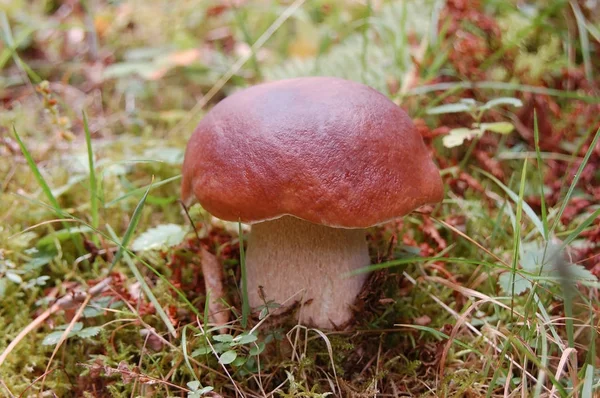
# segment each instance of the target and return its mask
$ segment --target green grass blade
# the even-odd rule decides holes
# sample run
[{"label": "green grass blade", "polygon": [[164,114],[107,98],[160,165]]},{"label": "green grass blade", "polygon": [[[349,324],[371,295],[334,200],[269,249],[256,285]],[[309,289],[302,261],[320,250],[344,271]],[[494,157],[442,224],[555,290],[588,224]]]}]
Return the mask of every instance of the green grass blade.
[{"label": "green grass blade", "polygon": [[182,330],[182,338],[181,342],[184,359],[185,362],[191,374],[194,378],[195,380],[199,381],[197,377],[189,359],[189,357],[187,349],[187,328],[191,325],[185,325]]},{"label": "green grass blade", "polygon": [[564,212],[567,206],[575,188],[580,178],[583,171],[589,160],[591,155],[593,152],[600,137],[600,129],[598,129],[578,169],[574,177],[567,193],[564,198],[561,206],[558,212],[550,230],[550,237],[557,227]]},{"label": "green grass blade", "polygon": [[[95,170],[94,158],[90,131],[87,116],[85,112],[82,112],[83,118],[83,123],[85,135],[88,156],[89,174],[90,197],[92,225],[96,230],[99,226],[99,212],[98,189],[97,178]],[[97,238],[95,235],[96,240],[97,242]]]},{"label": "green grass blade", "polygon": [[492,81],[472,82],[458,82],[438,83],[418,86],[408,91],[407,95],[423,95],[438,91],[443,91],[454,90],[455,93],[464,90],[492,90],[513,91],[553,96],[566,99],[573,99],[587,103],[594,104],[598,104],[598,97],[591,95],[585,95],[578,91],[569,91],[544,87],[514,83]]},{"label": "green grass blade", "polygon": [[247,278],[247,273],[245,261],[245,255],[243,235],[241,220],[238,224],[240,255],[241,279],[242,305],[242,319],[241,324],[243,328],[246,328],[248,320],[250,313],[250,308],[248,295]]},{"label": "green grass blade", "polygon": [[565,388],[560,381],[555,378],[553,374],[549,370],[544,368],[539,359],[521,339],[516,336],[508,334],[508,342],[506,343],[511,343],[520,353],[530,361],[539,369],[544,369],[548,378],[549,378],[551,382],[556,388],[558,390],[561,397],[567,397],[568,393],[566,392]]},{"label": "green grass blade", "polygon": [[141,217],[143,208],[151,188],[152,188],[152,182],[147,188],[145,193],[136,207],[133,214],[130,222],[117,251],[109,268],[109,273],[115,265],[121,258],[125,252],[128,245],[138,224]]},{"label": "green grass blade", "polygon": [[581,50],[586,78],[590,81],[594,81],[592,64],[591,57],[590,45],[589,40],[585,17],[579,5],[576,1],[570,1],[569,3],[572,9],[576,20],[579,36],[579,43],[581,47]]},{"label": "green grass blade", "polygon": [[561,249],[563,249],[580,235],[582,231],[594,222],[600,215],[600,208],[595,211],[589,216],[572,231],[563,241],[561,245]]},{"label": "green grass blade", "polygon": [[61,208],[57,200],[54,196],[49,186],[44,178],[41,173],[29,151],[22,140],[15,127],[13,125],[13,132],[19,146],[28,164],[31,171],[32,171],[37,182],[47,199],[54,208]]},{"label": "green grass blade", "polygon": [[513,254],[512,268],[511,272],[512,278],[511,310],[511,318],[512,320],[514,308],[515,286],[516,274],[520,256],[521,238],[521,224],[524,200],[523,199],[525,188],[527,165],[527,159],[523,164],[517,207],[514,229]]},{"label": "green grass blade", "polygon": [[[128,252],[122,248],[126,246],[125,240],[123,240],[118,252],[121,252],[122,257],[137,280],[149,301],[152,303],[157,313],[173,337],[177,337],[177,334],[169,318],[156,298],[139,270],[132,260]],[[119,241],[119,239],[111,227],[106,225],[113,240]],[[135,223],[132,220],[130,227]],[[127,232],[133,229],[128,228]]]},{"label": "green grass blade", "polygon": [[[36,163],[27,147],[22,140],[15,127],[13,125],[13,133],[30,169],[34,175],[34,177],[41,188],[48,201],[49,201],[56,214],[64,218],[68,213],[63,210],[62,209],[59,203],[45,179],[42,175]],[[79,254],[81,255],[85,253],[85,251],[80,237],[72,235],[71,238]],[[70,227],[67,223],[63,223],[63,227],[69,231]],[[71,217],[73,216],[69,215],[67,216]]]},{"label": "green grass blade", "polygon": [[539,397],[541,394],[546,374],[545,369],[547,368],[549,359],[548,350],[548,339],[546,335],[545,326],[543,323],[538,324],[540,328],[541,348],[541,363],[542,367],[539,369],[537,379],[538,380],[534,388],[533,397]]},{"label": "green grass blade", "polygon": [[511,200],[517,204],[521,202],[522,209],[523,211],[533,223],[536,228],[543,237],[545,233],[543,223],[527,202],[519,199],[519,196],[494,176],[484,170],[475,167],[476,170],[481,173],[485,176],[493,181],[508,195]]},{"label": "green grass blade", "polygon": [[14,62],[24,71],[34,84],[39,84],[42,80],[39,75],[32,70],[27,63],[22,60],[16,51],[17,45],[14,40],[11,28],[5,11],[0,11],[0,20],[2,24],[3,35],[2,39],[6,44],[7,50],[9,50]]},{"label": "green grass blade", "polygon": [[[113,206],[117,203],[132,196],[142,193],[144,193],[147,187],[141,187],[132,190],[121,196],[106,203],[106,207],[109,208]],[[175,175],[177,176],[170,177],[164,180],[152,184],[152,189],[154,189],[167,184],[171,182],[175,181],[181,178],[181,175]]]},{"label": "green grass blade", "polygon": [[594,373],[594,367],[590,364],[588,364],[585,369],[585,374],[582,388],[581,397],[593,397]]},{"label": "green grass blade", "polygon": [[537,113],[534,109],[534,140],[536,156],[537,164],[538,177],[540,182],[540,187],[541,213],[544,239],[548,242],[548,228],[547,211],[545,199],[544,184],[543,167],[544,163],[542,161],[541,156],[541,152],[539,142],[539,130],[538,126]]}]

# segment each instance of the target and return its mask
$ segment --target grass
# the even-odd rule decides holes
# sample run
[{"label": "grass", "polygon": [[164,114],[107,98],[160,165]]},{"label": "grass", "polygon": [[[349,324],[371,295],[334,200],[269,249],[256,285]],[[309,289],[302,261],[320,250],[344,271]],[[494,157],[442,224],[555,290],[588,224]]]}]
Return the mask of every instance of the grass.
[{"label": "grass", "polygon": [[[324,396],[591,397],[598,393],[597,313],[600,236],[600,107],[598,60],[600,19],[584,2],[531,2],[527,8],[493,0],[470,1],[470,12],[461,11],[456,2],[325,2],[313,0],[247,2],[234,9],[207,2],[90,2],[68,9],[61,3],[34,1],[16,1],[3,6],[0,48],[0,96],[5,108],[0,115],[0,391],[2,396],[229,396],[320,397]],[[266,303],[260,314],[249,312],[244,282],[245,226],[214,219],[197,205],[186,210],[198,231],[192,231],[178,201],[183,149],[196,123],[212,105],[233,91],[266,80],[311,74],[333,75],[365,82],[389,96],[411,114],[441,170],[446,189],[445,202],[369,231],[370,277],[356,304],[355,323],[346,331],[322,331],[295,324],[291,318],[267,315],[275,303]],[[202,280],[200,250],[214,254],[223,267],[231,315],[226,334],[209,323],[209,299]],[[474,123],[510,123],[512,132],[487,131],[457,146],[444,147],[443,137],[460,129],[474,129]],[[478,108],[492,99],[517,98],[524,106],[501,105],[481,112],[427,112],[433,108],[473,99]]]}]

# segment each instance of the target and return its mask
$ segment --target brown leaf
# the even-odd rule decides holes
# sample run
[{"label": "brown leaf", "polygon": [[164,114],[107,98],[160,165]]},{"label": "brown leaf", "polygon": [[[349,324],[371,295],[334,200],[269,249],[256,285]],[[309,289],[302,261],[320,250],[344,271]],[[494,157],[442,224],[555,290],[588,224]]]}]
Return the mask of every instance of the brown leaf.
[{"label": "brown leaf", "polygon": [[437,244],[440,250],[444,249],[448,246],[446,242],[441,236],[428,215],[423,217],[424,223],[422,227],[423,232],[434,240]]},{"label": "brown leaf", "polygon": [[490,157],[488,154],[489,153],[479,150],[474,151],[474,156],[483,167],[485,169],[497,178],[503,181],[504,177],[504,173],[501,166],[499,161]]},{"label": "brown leaf", "polygon": [[[215,256],[202,247],[200,254],[202,270],[206,288],[206,292],[210,295],[209,300],[209,316],[211,321],[216,325],[223,326],[229,321],[229,309],[221,302],[226,296],[223,281],[224,277],[222,267]],[[225,332],[224,327],[220,332]]]}]

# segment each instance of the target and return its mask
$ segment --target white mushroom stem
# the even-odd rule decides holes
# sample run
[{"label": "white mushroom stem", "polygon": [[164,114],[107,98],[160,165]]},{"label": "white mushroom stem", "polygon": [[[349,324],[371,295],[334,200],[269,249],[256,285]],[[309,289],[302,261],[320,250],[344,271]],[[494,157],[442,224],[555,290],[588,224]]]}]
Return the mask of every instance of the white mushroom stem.
[{"label": "white mushroom stem", "polygon": [[333,228],[315,224],[290,216],[285,216],[278,219],[253,225],[248,242],[246,261],[249,300],[251,307],[256,308],[265,304],[258,290],[261,285],[267,301],[273,301],[280,304],[292,297],[287,303],[299,301],[306,304],[301,307],[299,314],[301,323],[323,328],[330,328],[343,325],[352,318],[351,308],[368,275],[346,276],[348,272],[369,265],[369,258],[365,231],[361,229],[351,229]]}]

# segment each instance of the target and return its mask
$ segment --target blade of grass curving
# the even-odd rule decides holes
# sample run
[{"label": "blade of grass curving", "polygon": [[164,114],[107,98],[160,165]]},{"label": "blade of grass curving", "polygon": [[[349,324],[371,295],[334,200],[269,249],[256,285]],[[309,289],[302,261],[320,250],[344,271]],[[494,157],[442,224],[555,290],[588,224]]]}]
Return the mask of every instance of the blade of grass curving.
[{"label": "blade of grass curving", "polygon": [[46,197],[53,207],[60,208],[60,206],[57,200],[52,193],[50,188],[41,173],[29,151],[22,140],[15,127],[13,125],[13,132],[20,148],[30,168],[33,173],[36,180],[37,181]]},{"label": "blade of grass curving", "polygon": [[[148,188],[146,187],[140,187],[135,189],[134,189],[119,197],[110,201],[110,202],[106,203],[106,207],[111,207],[117,203],[125,199],[143,192]],[[154,189],[167,184],[171,182],[175,181],[181,178],[181,174],[174,176],[158,182],[152,184],[152,189]]]},{"label": "blade of grass curving", "polygon": [[596,339],[597,333],[595,329],[594,304],[592,303],[588,303],[590,322],[590,342],[588,347],[588,351],[586,355],[586,359],[584,365],[585,369],[584,382],[582,388],[582,397],[592,396],[591,392],[593,381],[593,376],[595,372],[596,343]]},{"label": "blade of grass curving", "polygon": [[542,366],[539,370],[537,379],[538,379],[533,391],[533,397],[536,398],[540,397],[544,383],[546,375],[545,369],[547,368],[549,360],[548,343],[548,339],[546,334],[545,327],[543,323],[538,324],[541,329],[539,335],[541,339],[541,362]]},{"label": "blade of grass curving", "polygon": [[[130,222],[127,228],[123,237],[122,241],[116,240],[120,243],[118,249],[109,268],[108,272],[110,272],[112,269],[121,258],[125,252],[128,245],[133,235],[133,233],[138,224],[141,217],[143,208],[151,188],[152,188],[152,181],[143,196],[136,207],[134,211]],[[153,182],[154,178],[153,176],[152,180]]]},{"label": "blade of grass curving", "polygon": [[[153,305],[157,313],[173,337],[177,337],[177,334],[168,316],[158,301],[139,270],[132,260],[128,252],[122,248],[127,246],[124,237],[118,252],[121,252],[122,257],[139,283],[142,290],[148,299]],[[113,240],[120,241],[113,229],[107,224],[107,228]],[[126,233],[134,229],[134,228],[128,228]],[[133,219],[129,227],[134,224]],[[114,265],[114,263],[110,266]]]},{"label": "blade of grass curving", "polygon": [[[574,282],[571,278],[567,277],[563,277],[560,281],[560,285],[562,289],[563,294],[563,298],[565,318],[565,322],[567,335],[568,347],[571,348],[575,348],[574,337],[574,322],[573,309],[574,287],[575,289]],[[567,267],[566,263],[560,267]],[[564,261],[563,259],[558,261]]]},{"label": "blade of grass curving", "polygon": [[[455,262],[478,266],[481,265],[492,268],[499,268],[508,271],[512,268],[500,264],[483,261],[457,257],[408,257],[404,258],[367,266],[343,274],[342,277],[351,277],[362,273],[366,273],[412,263],[421,262],[446,262],[450,263]],[[529,274],[524,272],[527,276]]]},{"label": "blade of grass curving", "polygon": [[207,290],[206,293],[205,299],[205,303],[203,317],[203,323],[204,325],[208,325],[209,324],[210,304],[210,290]]},{"label": "blade of grass curving", "polygon": [[465,82],[459,82],[439,83],[427,85],[423,85],[413,88],[408,91],[407,95],[424,95],[435,91],[460,90],[491,90],[514,91],[553,96],[558,98],[573,99],[579,100],[588,103],[594,104],[598,103],[598,96],[584,95],[579,91],[569,91],[538,86],[493,81],[471,82],[467,81]]},{"label": "blade of grass curving", "polygon": [[248,319],[250,314],[250,310],[248,294],[247,285],[247,276],[245,260],[245,253],[244,246],[243,233],[241,221],[239,221],[238,224],[239,244],[240,250],[241,283],[242,301],[242,320],[241,324],[243,328],[246,328]]},{"label": "blade of grass curving", "polygon": [[[519,196],[493,175],[482,169],[476,167],[472,167],[477,171],[493,181],[507,194],[512,201],[518,204],[519,200]],[[533,223],[536,228],[543,237],[544,235],[544,228],[543,223],[526,201],[521,200],[522,209],[523,211]]]},{"label": "blade of grass curving", "polygon": [[510,345],[505,343],[498,357],[498,361],[501,363],[497,363],[494,367],[494,372],[491,380],[489,384],[490,388],[489,387],[485,398],[491,398],[492,394],[495,389],[494,387],[498,384],[498,379],[500,375],[502,370],[503,370],[502,363],[507,356],[507,352],[510,346]]},{"label": "blade of grass curving", "polygon": [[594,81],[592,63],[590,53],[590,46],[588,34],[586,25],[586,19],[577,1],[569,1],[571,7],[576,20],[579,36],[579,44],[580,44],[586,78],[590,81]]},{"label": "blade of grass curving", "polygon": [[[37,182],[50,204],[55,209],[55,213],[62,217],[69,213],[63,211],[60,205],[42,174],[27,147],[22,140],[15,127],[13,125],[13,133],[30,169],[34,175]],[[79,255],[83,255],[85,252],[80,236],[71,235],[71,238]],[[62,223],[64,228],[68,230],[71,228],[67,223]]]},{"label": "blade of grass curving", "polygon": [[537,112],[534,108],[534,142],[536,155],[538,176],[540,183],[540,187],[541,213],[544,239],[548,242],[548,228],[547,211],[546,207],[544,187],[543,168],[544,163],[542,161],[541,156],[541,152],[539,142],[539,132],[537,114]]},{"label": "blade of grass curving", "polygon": [[[3,70],[8,62],[13,57],[13,53],[24,43],[28,41],[31,35],[35,32],[40,29],[44,29],[44,27],[37,26],[33,27],[29,26],[26,27],[18,33],[16,38],[8,37],[9,33],[5,25],[3,38],[1,38],[5,43],[4,49],[0,53],[0,70]],[[12,44],[9,45],[9,40],[13,39],[12,40]]]},{"label": "blade of grass curving", "polygon": [[531,361],[539,369],[544,369],[548,378],[554,386],[560,393],[561,398],[569,396],[564,387],[560,381],[556,379],[552,372],[549,372],[547,368],[544,368],[541,362],[538,358],[529,348],[518,336],[508,335],[507,338],[508,339],[507,344],[512,344],[517,350]]},{"label": "blade of grass curving", "polygon": [[590,225],[600,216],[600,207],[590,215],[571,232],[569,234],[562,242],[560,247],[561,251],[563,249],[574,240]]},{"label": "blade of grass curving", "polygon": [[[82,112],[83,120],[83,124],[85,135],[88,156],[89,174],[90,198],[92,225],[96,230],[99,226],[99,216],[98,193],[98,187],[95,169],[93,150],[91,140],[91,134],[89,128],[88,120],[85,111]],[[95,234],[93,238],[96,244],[99,240]]]},{"label": "blade of grass curving", "polygon": [[517,207],[514,229],[513,255],[511,275],[512,281],[511,304],[511,320],[513,316],[514,306],[515,289],[516,273],[519,261],[521,242],[521,224],[524,200],[523,199],[525,188],[527,166],[528,160],[525,160],[523,164]]},{"label": "blade of grass curving", "polygon": [[594,374],[594,367],[590,364],[588,364],[585,368],[585,374],[581,393],[581,397],[591,397],[593,396]]},{"label": "blade of grass curving", "polygon": [[3,32],[2,38],[5,43],[8,50],[9,50],[15,64],[19,66],[21,70],[25,72],[27,76],[33,83],[37,84],[41,82],[42,80],[39,75],[32,70],[27,63],[23,61],[16,51],[17,47],[14,40],[11,27],[6,14],[4,10],[0,10],[0,20],[2,24],[2,28]]},{"label": "blade of grass curving", "polygon": [[564,212],[579,180],[584,169],[588,162],[590,157],[593,152],[600,137],[600,127],[596,133],[581,163],[574,177],[567,193],[564,198],[561,206],[559,212],[558,212],[550,230],[549,235],[551,236],[557,227]]},{"label": "blade of grass curving", "polygon": [[196,375],[194,370],[189,359],[187,348],[187,329],[189,325],[185,325],[182,330],[182,338],[181,342],[184,359],[185,363],[191,374],[194,378],[195,380],[200,381]]}]

